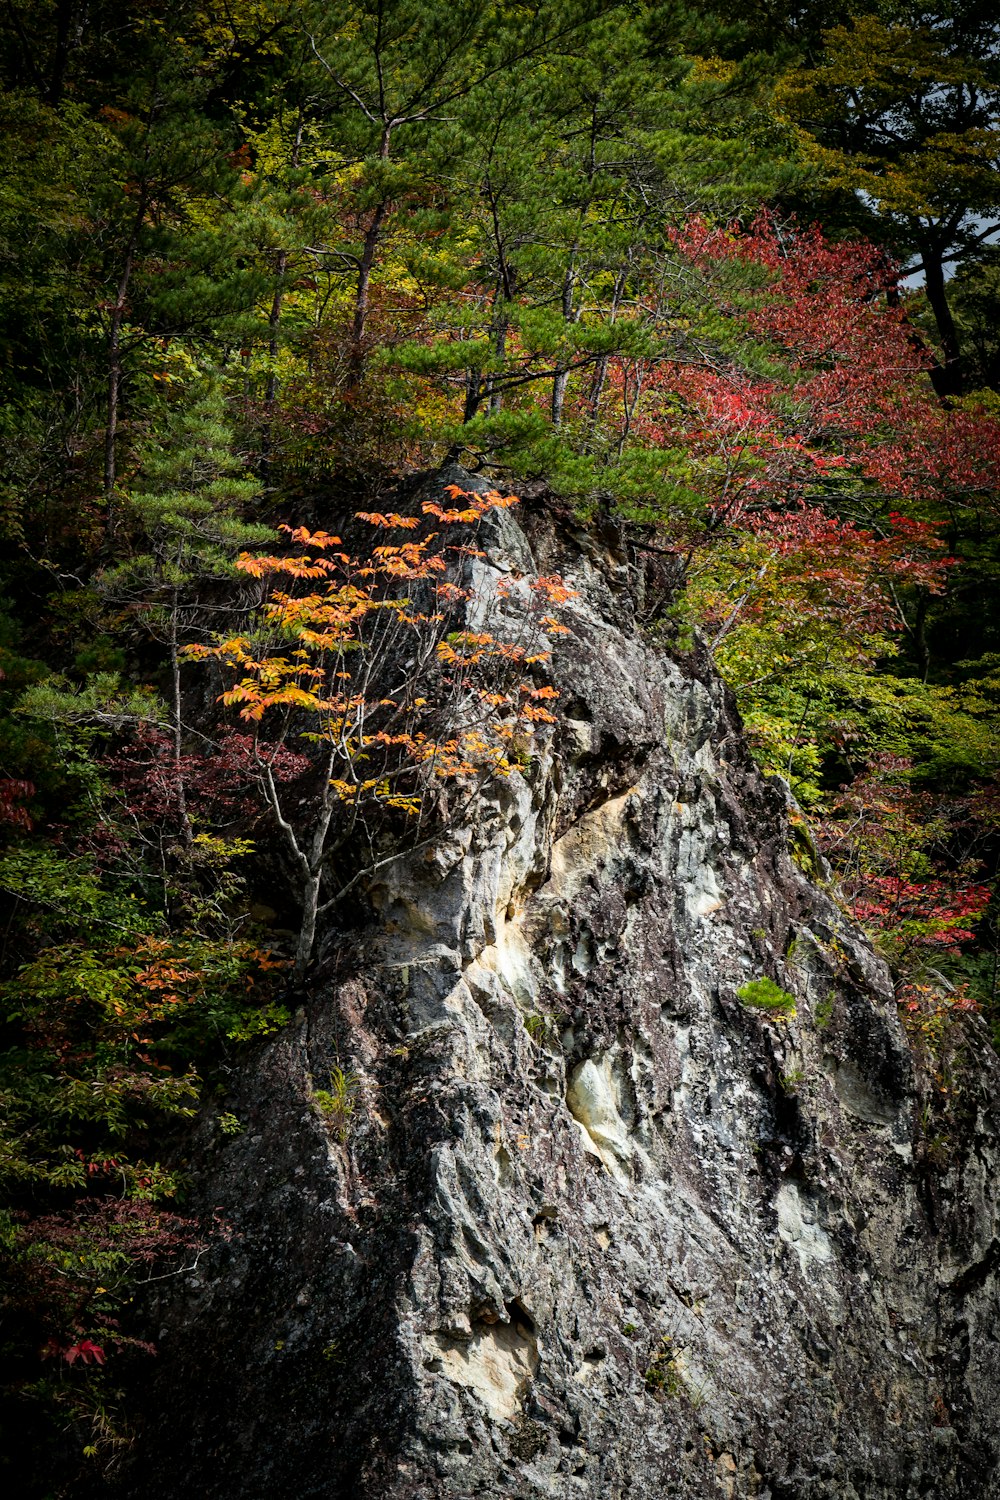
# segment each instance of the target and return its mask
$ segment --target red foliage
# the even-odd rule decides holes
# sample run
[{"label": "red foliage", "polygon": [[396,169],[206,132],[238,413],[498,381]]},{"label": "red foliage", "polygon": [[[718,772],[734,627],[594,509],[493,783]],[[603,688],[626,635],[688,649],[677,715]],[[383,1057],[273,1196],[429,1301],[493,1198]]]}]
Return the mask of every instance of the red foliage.
[{"label": "red foliage", "polygon": [[[872,501],[908,502],[952,496],[995,495],[1000,487],[1000,421],[985,410],[948,410],[937,401],[925,376],[932,358],[900,307],[887,297],[897,273],[882,251],[862,242],[829,243],[819,228],[782,228],[772,216],[762,213],[747,229],[714,227],[695,218],[673,236],[676,253],[706,280],[728,321],[768,349],[776,366],[765,376],[754,370],[753,361],[714,357],[700,365],[664,360],[647,371],[644,400],[632,418],[632,431],[650,442],[686,449],[699,469],[699,484],[714,503],[716,522],[737,523],[747,510],[791,506],[827,492],[835,502],[839,480],[849,477],[861,482]],[[759,289],[728,292],[725,271],[733,262],[759,273]]]},{"label": "red foliage", "polygon": [[82,1339],[76,1343],[62,1348],[55,1340],[50,1340],[41,1353],[43,1358],[58,1356],[71,1366],[78,1360],[83,1364],[103,1365],[106,1361],[104,1348],[89,1339]]},{"label": "red foliage", "polygon": [[23,1211],[14,1213],[13,1243],[6,1253],[7,1311],[27,1315],[46,1337],[40,1351],[42,1358],[59,1358],[68,1365],[103,1365],[109,1352],[127,1349],[146,1354],[156,1353],[153,1344],[124,1333],[109,1309],[140,1282],[176,1270],[182,1257],[201,1254],[208,1244],[194,1221],[166,1211],[148,1202],[106,1196],[80,1199],[63,1212],[31,1216]]},{"label": "red foliage", "polygon": [[[237,732],[226,732],[208,753],[184,753],[179,766],[189,809],[215,826],[228,821],[254,822],[259,816],[259,803],[254,794],[253,737]],[[122,795],[125,812],[145,828],[174,827],[177,816],[177,773],[170,738],[164,731],[141,725],[124,745],[101,762]],[[311,771],[309,757],[282,746],[274,758],[273,773],[276,781],[287,785]],[[100,859],[113,859],[122,853],[124,840],[106,821],[91,834],[90,845]]]},{"label": "red foliage", "polygon": [[882,936],[898,957],[915,948],[950,953],[974,938],[973,924],[981,917],[990,900],[990,889],[981,879],[982,865],[966,852],[978,821],[969,799],[956,799],[950,806],[908,785],[910,762],[897,757],[881,756],[836,799],[832,813],[819,827],[822,848],[837,872],[855,918]]},{"label": "red foliage", "polygon": [[35,789],[34,784],[29,781],[0,776],[0,825],[6,824],[26,831],[31,829],[32,821],[26,809],[20,804],[34,795]]},{"label": "red foliage", "polygon": [[868,875],[866,893],[856,895],[852,903],[852,911],[856,918],[866,925],[891,931],[906,923],[912,926],[911,941],[921,947],[949,948],[975,937],[969,923],[981,917],[991,894],[988,885],[973,884],[957,887],[948,879],[930,879],[917,882],[896,874],[882,876]]},{"label": "red foliage", "polygon": [[888,587],[894,581],[920,585],[935,593],[942,591],[946,572],[953,560],[943,556],[943,545],[931,523],[919,522],[891,511],[882,533],[827,515],[820,507],[806,506],[786,511],[749,514],[743,519],[746,530],[766,539],[771,554],[793,565],[782,570],[787,582],[810,583],[813,587],[816,616],[835,614],[847,633],[866,635],[900,628],[901,622]]}]

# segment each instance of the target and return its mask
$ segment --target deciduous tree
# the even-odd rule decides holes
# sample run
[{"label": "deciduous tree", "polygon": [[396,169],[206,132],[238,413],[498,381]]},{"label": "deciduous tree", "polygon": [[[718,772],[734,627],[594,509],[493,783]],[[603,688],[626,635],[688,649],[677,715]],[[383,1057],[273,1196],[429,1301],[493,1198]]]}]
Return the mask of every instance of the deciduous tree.
[{"label": "deciduous tree", "polygon": [[[303,904],[296,962],[301,973],[311,958],[319,915],[334,908],[358,882],[417,846],[439,836],[441,818],[458,824],[494,777],[509,775],[528,750],[536,726],[554,722],[546,703],[558,694],[532,677],[550,656],[548,638],[564,629],[550,612],[568,593],[558,578],[520,578],[491,571],[475,541],[475,527],[516,501],[513,496],[464,494],[452,486],[452,507],[424,500],[421,516],[360,512],[360,522],[399,537],[352,556],[338,537],[301,528],[288,531],[289,544],[307,549],[287,556],[242,556],[236,566],[253,577],[279,581],[262,608],[257,631],[209,646],[189,646],[185,656],[221,661],[237,679],[221,699],[255,730],[254,762],[260,790],[280,833]],[[291,807],[273,769],[291,736],[315,747],[318,790],[305,815]],[[469,528],[467,541],[442,539],[454,528]],[[384,825],[395,816],[395,831],[385,842]],[[441,804],[447,786],[457,789],[449,805]]]}]

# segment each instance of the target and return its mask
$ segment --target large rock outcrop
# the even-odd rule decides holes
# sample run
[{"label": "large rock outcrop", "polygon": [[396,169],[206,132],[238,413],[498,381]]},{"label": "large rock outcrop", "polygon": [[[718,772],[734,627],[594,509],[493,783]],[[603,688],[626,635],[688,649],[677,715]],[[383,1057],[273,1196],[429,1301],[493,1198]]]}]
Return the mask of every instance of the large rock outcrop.
[{"label": "large rock outcrop", "polygon": [[[206,1500],[430,1500],[477,1496],[587,1500],[835,1500],[977,1499],[998,1493],[997,1065],[973,1019],[928,1081],[915,1069],[883,965],[803,866],[816,868],[784,790],[752,767],[730,699],[706,665],[679,665],[634,624],[634,579],[624,561],[535,510],[522,531],[506,517],[492,536],[490,565],[560,570],[578,594],[563,614],[573,633],[554,658],[562,722],[544,753],[498,787],[473,826],[396,868],[372,895],[374,919],[361,940],[329,938],[310,997],[294,1024],[239,1073],[223,1106],[244,1128],[226,1137],[208,1111],[195,1141],[202,1208],[220,1210],[234,1234],[161,1295],[158,1369],[145,1423],[119,1480],[122,1494]],[[741,1003],[736,991],[765,976],[796,997],[793,1018]],[[349,1076],[340,1115],[316,1109],[311,1089],[329,1087],[332,1067]]]}]

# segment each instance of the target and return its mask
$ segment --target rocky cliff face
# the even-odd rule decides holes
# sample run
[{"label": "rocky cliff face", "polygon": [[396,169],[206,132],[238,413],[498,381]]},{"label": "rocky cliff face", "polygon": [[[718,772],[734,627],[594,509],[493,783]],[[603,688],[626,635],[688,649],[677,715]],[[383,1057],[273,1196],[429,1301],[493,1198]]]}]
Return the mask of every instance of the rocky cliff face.
[{"label": "rocky cliff face", "polygon": [[[808,880],[809,850],[781,789],[750,764],[730,699],[706,666],[679,666],[635,627],[628,569],[535,512],[525,534],[505,518],[491,545],[492,566],[560,570],[579,594],[563,615],[573,632],[555,658],[563,721],[546,751],[500,787],[473,827],[394,871],[373,896],[375,918],[362,943],[330,939],[308,1004],[292,1027],[242,1071],[224,1105],[244,1126],[230,1139],[206,1116],[198,1134],[203,1207],[220,1209],[234,1236],[161,1297],[158,1377],[121,1493],[160,1497],[410,1500],[481,1496],[594,1500],[983,1498],[998,1493],[997,1064],[973,1021],[936,1061],[936,1081],[915,1071],[884,968],[824,890]],[[737,989],[764,976],[795,996],[795,1017],[779,1017],[739,1001]],[[325,1117],[309,1099],[338,1066],[357,1090],[338,1117]]]}]

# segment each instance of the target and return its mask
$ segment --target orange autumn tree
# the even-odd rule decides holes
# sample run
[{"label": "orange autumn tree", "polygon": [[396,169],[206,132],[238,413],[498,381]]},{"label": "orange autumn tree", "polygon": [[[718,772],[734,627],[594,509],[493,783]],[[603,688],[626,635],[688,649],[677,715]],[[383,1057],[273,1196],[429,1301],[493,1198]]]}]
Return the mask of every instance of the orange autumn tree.
[{"label": "orange autumn tree", "polygon": [[[559,694],[541,679],[552,636],[566,631],[550,611],[571,595],[558,577],[528,577],[494,568],[476,543],[476,530],[488,515],[516,504],[516,497],[466,492],[450,485],[451,508],[424,500],[419,517],[359,511],[356,519],[388,537],[359,557],[330,533],[283,527],[296,552],[286,556],[241,555],[237,568],[272,585],[247,634],[186,649],[188,659],[215,658],[234,679],[220,700],[253,729],[249,765],[281,837],[299,888],[302,910],[296,964],[301,975],[311,958],[318,920],[363,879],[398,858],[432,842],[443,825],[458,825],[489,784],[523,762],[537,728],[555,722],[548,705]],[[307,746],[318,788],[303,804],[301,784],[292,788],[276,774],[276,761],[293,739]]]}]

